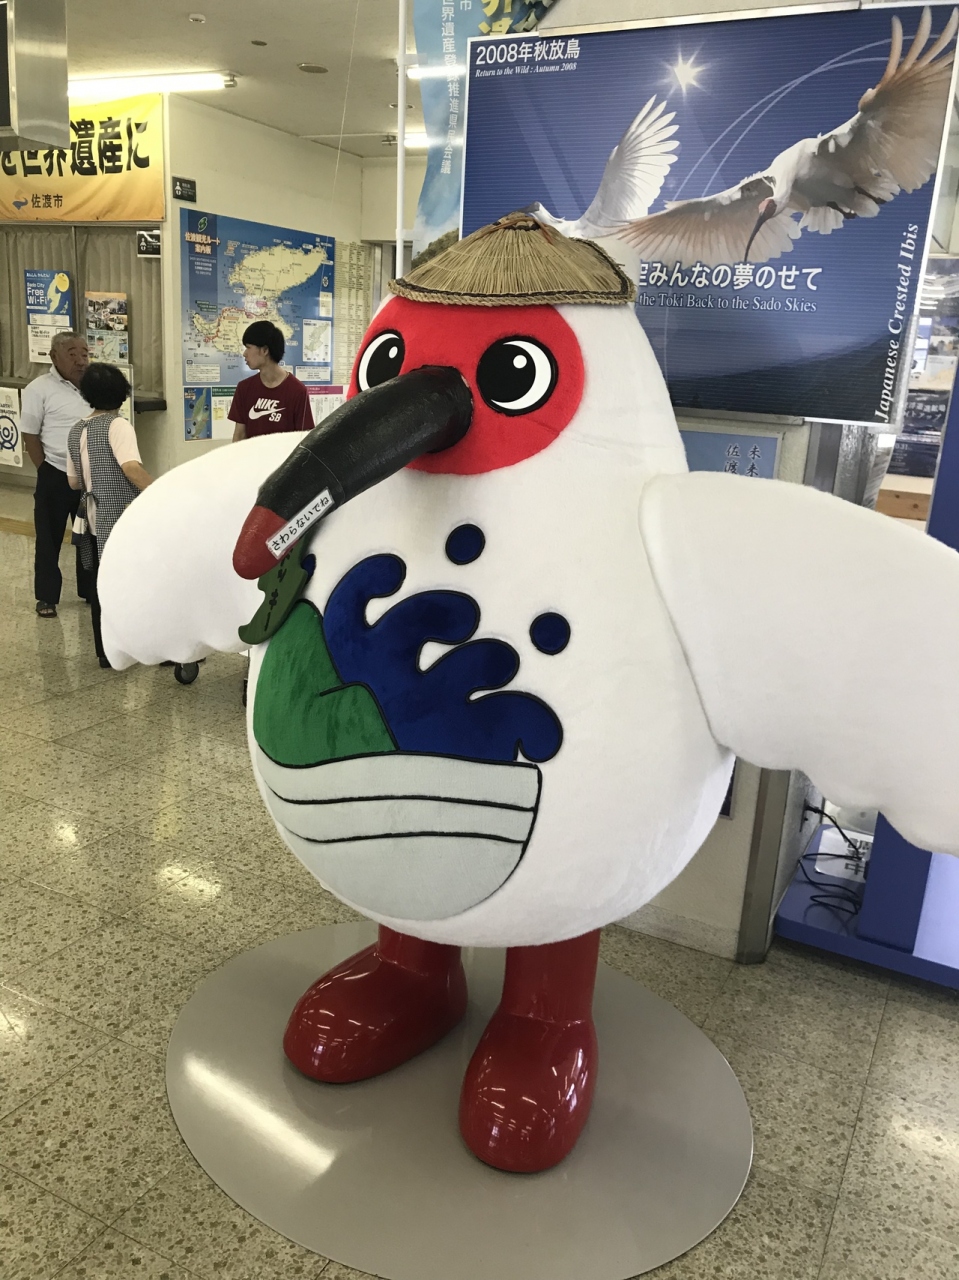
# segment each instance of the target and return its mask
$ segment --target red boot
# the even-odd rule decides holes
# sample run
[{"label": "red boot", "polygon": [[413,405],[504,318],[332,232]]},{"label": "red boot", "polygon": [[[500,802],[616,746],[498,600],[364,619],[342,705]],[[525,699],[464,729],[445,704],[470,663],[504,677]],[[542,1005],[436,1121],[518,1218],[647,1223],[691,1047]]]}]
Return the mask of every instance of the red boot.
[{"label": "red boot", "polygon": [[537,1172],[556,1166],[574,1147],[589,1115],[597,1071],[597,1042],[591,1012],[600,936],[596,931],[565,942],[508,949],[503,997],[473,1055],[464,1079],[459,1116],[461,1133],[468,1147],[479,1159],[499,1169],[514,1172]]},{"label": "red boot", "polygon": [[387,1072],[435,1044],[463,1018],[467,1003],[466,981],[458,947],[425,942],[380,926],[378,941],[332,969],[309,988],[296,1005],[285,1031],[283,1045],[287,1059],[305,1075],[320,1082],[343,1083],[358,1081]]}]

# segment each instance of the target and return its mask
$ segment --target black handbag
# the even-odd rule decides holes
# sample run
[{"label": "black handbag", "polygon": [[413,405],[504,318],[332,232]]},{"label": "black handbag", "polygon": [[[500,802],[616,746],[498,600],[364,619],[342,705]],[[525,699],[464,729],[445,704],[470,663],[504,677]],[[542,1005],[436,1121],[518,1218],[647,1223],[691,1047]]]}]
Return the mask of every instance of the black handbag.
[{"label": "black handbag", "polygon": [[73,521],[71,540],[72,544],[79,548],[79,557],[83,568],[89,571],[93,568],[94,558],[93,536],[89,528],[87,509],[88,498],[94,498],[92,494],[84,492],[81,498],[76,515]]}]

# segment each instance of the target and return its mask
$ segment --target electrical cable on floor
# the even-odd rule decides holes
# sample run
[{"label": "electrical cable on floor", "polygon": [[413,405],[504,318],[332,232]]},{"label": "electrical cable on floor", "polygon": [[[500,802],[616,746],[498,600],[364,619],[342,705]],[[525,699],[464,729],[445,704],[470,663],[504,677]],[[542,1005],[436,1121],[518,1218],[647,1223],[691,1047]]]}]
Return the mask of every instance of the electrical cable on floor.
[{"label": "electrical cable on floor", "polygon": [[[798,866],[806,882],[818,891],[810,896],[810,906],[818,906],[842,915],[847,925],[861,910],[861,896],[851,889],[840,885],[824,886],[811,877],[805,866],[806,861],[820,856],[818,852],[809,852],[809,847],[819,831],[818,826],[810,836],[798,860]],[[847,834],[824,809],[807,803],[804,807],[804,812],[812,812],[821,816],[829,825],[834,826],[850,849],[849,855],[822,855],[840,858],[846,862],[855,862],[860,864],[864,861],[863,852]]]}]

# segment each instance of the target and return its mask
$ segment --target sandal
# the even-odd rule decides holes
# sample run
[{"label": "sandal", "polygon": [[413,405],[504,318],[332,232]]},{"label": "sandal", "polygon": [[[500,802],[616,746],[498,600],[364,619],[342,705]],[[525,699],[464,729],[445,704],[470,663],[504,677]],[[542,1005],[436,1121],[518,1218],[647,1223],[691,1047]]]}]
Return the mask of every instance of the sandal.
[{"label": "sandal", "polygon": [[36,608],[37,615],[43,618],[57,618],[57,607],[42,601],[37,601]]}]

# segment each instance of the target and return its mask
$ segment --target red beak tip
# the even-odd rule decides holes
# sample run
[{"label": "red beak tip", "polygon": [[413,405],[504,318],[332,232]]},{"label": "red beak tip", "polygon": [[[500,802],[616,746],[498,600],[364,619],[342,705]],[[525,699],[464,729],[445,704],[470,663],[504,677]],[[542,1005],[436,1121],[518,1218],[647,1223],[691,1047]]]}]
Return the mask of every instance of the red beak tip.
[{"label": "red beak tip", "polygon": [[286,521],[268,508],[257,505],[251,511],[245,521],[234,550],[232,559],[235,572],[241,577],[248,580],[258,579],[274,567],[277,561],[266,544],[268,539],[285,525]]}]

